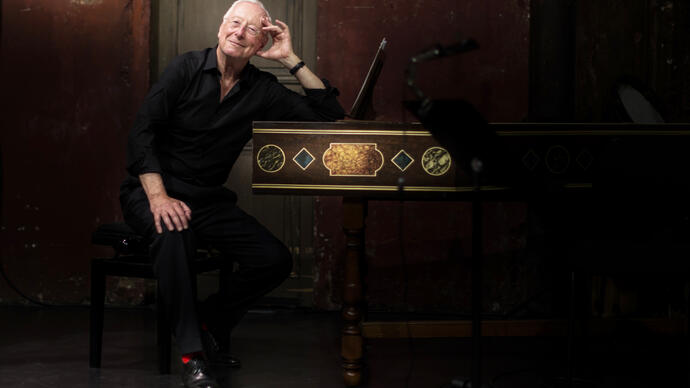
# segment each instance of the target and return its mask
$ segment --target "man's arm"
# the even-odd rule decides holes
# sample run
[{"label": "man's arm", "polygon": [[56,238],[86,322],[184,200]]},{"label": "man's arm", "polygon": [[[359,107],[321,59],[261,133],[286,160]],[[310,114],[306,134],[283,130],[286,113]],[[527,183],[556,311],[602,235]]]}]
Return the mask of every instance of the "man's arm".
[{"label": "man's arm", "polygon": [[145,173],[138,176],[149,201],[150,207],[154,220],[156,230],[159,234],[163,233],[162,224],[164,223],[169,231],[175,230],[180,231],[188,228],[188,221],[191,220],[191,209],[182,201],[169,197],[163,183],[161,175],[157,173]]},{"label": "man's arm", "polygon": [[[263,119],[274,120],[327,121],[334,121],[344,118],[344,110],[336,98],[338,91],[311,71],[306,65],[295,71],[295,76],[305,91],[306,96],[302,96],[277,83],[280,87],[272,88],[271,95],[267,104],[266,114]],[[302,60],[293,52],[288,25],[276,19],[276,25],[272,24],[266,19],[262,22],[264,31],[272,35],[273,44],[269,50],[257,52],[257,56],[276,61],[282,64],[286,69],[291,69]]]},{"label": "man's arm", "polygon": [[183,202],[168,196],[161,175],[161,167],[155,151],[155,138],[160,135],[160,131],[169,118],[170,113],[169,109],[175,105],[176,98],[184,87],[185,83],[181,57],[176,57],[168,66],[158,81],[151,89],[147,95],[140,109],[128,139],[127,158],[127,169],[131,176],[138,176],[142,186],[147,196],[157,233],[163,233],[163,224],[170,231],[187,229],[191,214],[190,208]]},{"label": "man's arm", "polygon": [[[295,76],[301,85],[305,89],[325,89],[326,87],[320,78],[315,74],[304,64],[295,74]],[[279,62],[288,69],[291,69],[301,61],[301,60],[296,54],[292,53],[288,58],[282,59]]]},{"label": "man's arm", "polygon": [[186,84],[185,80],[184,61],[182,57],[175,57],[148,92],[138,112],[128,137],[127,154],[127,170],[131,176],[135,177],[145,173],[153,172],[160,173],[161,169],[156,148],[156,139],[167,127],[171,109],[175,106],[177,98],[183,90]]},{"label": "man's arm", "polygon": [[[273,39],[273,43],[270,49],[266,51],[259,51],[256,55],[267,59],[274,60],[282,64],[286,69],[291,69],[301,61],[301,60],[293,51],[289,29],[287,25],[278,19],[275,20],[276,24],[272,24],[267,18],[262,19],[263,26],[263,30],[269,33]],[[304,89],[326,89],[325,85],[307,66],[303,66],[294,74]]]}]

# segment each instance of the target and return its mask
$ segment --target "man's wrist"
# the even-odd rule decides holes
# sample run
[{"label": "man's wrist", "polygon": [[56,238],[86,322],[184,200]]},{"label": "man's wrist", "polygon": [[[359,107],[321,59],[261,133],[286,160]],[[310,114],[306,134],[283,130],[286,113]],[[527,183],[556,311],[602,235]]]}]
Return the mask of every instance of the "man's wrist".
[{"label": "man's wrist", "polygon": [[298,63],[289,70],[289,73],[294,76],[301,68],[305,66],[305,62],[301,61]]},{"label": "man's wrist", "polygon": [[154,200],[159,198],[163,198],[167,197],[167,192],[163,183],[162,176],[158,173],[145,173],[139,175],[140,182],[150,202]]},{"label": "man's wrist", "polygon": [[153,192],[148,194],[148,198],[151,200],[160,199],[158,198],[163,198],[167,197],[167,193],[158,191],[157,192]]},{"label": "man's wrist", "polygon": [[280,61],[283,66],[287,69],[289,70],[293,68],[294,68],[294,66],[301,62],[301,60],[298,56],[293,53],[294,54],[292,54],[286,58]]}]

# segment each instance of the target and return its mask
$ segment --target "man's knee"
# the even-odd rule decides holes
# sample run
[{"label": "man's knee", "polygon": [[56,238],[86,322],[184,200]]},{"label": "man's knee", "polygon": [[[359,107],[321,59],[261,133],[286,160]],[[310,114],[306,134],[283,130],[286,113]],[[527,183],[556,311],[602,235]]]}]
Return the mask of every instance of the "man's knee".
[{"label": "man's knee", "polygon": [[152,237],[150,248],[150,253],[154,262],[157,267],[161,266],[176,265],[188,262],[193,256],[196,249],[194,244],[192,230],[184,230],[180,232],[164,230],[161,234],[155,233]]},{"label": "man's knee", "polygon": [[187,246],[193,243],[193,236],[191,230],[188,229],[180,231],[169,231],[166,229],[164,229],[163,233],[154,233],[151,238],[152,243],[151,244],[152,248],[156,248],[161,249],[167,247],[183,247],[187,248]]}]

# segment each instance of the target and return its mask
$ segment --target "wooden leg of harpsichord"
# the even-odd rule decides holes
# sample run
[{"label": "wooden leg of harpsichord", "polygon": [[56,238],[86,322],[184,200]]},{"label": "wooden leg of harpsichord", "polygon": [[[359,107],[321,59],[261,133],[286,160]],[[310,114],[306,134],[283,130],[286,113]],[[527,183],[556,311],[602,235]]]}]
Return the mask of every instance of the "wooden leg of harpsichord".
[{"label": "wooden leg of harpsichord", "polygon": [[363,363],[362,359],[363,349],[363,340],[361,328],[362,316],[361,304],[363,296],[360,263],[363,263],[364,245],[364,224],[367,204],[366,200],[359,198],[352,198],[344,197],[343,202],[344,219],[343,226],[346,237],[346,249],[344,283],[344,291],[342,315],[344,321],[342,332],[341,354],[343,358],[343,378],[346,386],[359,386],[362,382]]}]

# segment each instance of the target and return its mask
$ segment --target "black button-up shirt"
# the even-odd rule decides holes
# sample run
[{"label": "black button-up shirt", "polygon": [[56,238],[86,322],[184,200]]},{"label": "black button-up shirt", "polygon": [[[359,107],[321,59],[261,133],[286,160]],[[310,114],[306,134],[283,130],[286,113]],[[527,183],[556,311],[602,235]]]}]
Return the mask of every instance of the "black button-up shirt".
[{"label": "black button-up shirt", "polygon": [[173,177],[196,186],[218,186],[223,184],[243,147],[252,136],[252,121],[333,121],[344,117],[344,112],[336,98],[339,92],[325,81],[326,89],[305,89],[306,97],[294,92],[279,83],[274,75],[260,70],[248,63],[241,73],[240,79],[220,102],[220,73],[218,69],[215,47],[204,50],[189,52],[174,59],[148,93],[135,121],[129,136],[127,154],[127,170],[132,177],[151,172]]}]

